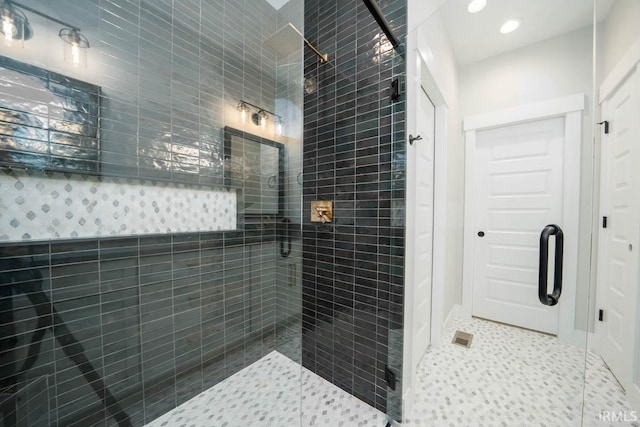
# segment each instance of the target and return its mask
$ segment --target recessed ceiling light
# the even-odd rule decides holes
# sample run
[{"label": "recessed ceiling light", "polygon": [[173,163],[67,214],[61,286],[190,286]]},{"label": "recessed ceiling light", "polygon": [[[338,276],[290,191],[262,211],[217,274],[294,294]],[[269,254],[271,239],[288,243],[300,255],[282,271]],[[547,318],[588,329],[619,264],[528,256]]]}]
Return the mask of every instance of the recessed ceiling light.
[{"label": "recessed ceiling light", "polygon": [[501,34],[506,34],[510,33],[514,31],[520,26],[521,20],[519,19],[510,19],[505,22],[500,29]]},{"label": "recessed ceiling light", "polygon": [[476,13],[484,9],[487,4],[487,0],[473,0],[469,3],[468,8],[468,12],[471,13]]}]

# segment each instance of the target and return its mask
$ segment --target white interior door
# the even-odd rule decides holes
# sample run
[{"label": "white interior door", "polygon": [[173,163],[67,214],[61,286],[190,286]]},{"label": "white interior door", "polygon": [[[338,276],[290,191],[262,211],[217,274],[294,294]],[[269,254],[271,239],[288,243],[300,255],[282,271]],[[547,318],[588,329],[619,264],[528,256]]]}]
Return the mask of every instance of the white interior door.
[{"label": "white interior door", "polygon": [[638,275],[640,216],[639,202],[640,194],[639,152],[640,134],[640,73],[636,70],[604,104],[603,117],[609,121],[610,133],[602,138],[602,152],[601,214],[607,217],[607,228],[601,230],[599,254],[598,308],[604,310],[603,322],[597,322],[600,352],[606,362],[625,389],[629,390],[633,382],[634,355],[638,324]]},{"label": "white interior door", "polygon": [[[565,119],[561,117],[514,125],[508,125],[477,132],[474,163],[475,221],[473,248],[473,280],[472,315],[552,334],[558,334],[558,306],[549,307],[540,303],[538,297],[539,240],[542,229],[549,224],[556,224],[563,228],[563,211]],[[549,249],[549,265],[553,265],[554,253],[552,236]],[[549,271],[549,286],[553,287],[553,272]]]},{"label": "white interior door", "polygon": [[413,356],[414,370],[430,344],[432,275],[433,242],[434,158],[435,116],[435,107],[422,89],[419,95],[417,130],[422,139],[415,142],[416,146],[416,192],[415,196],[416,204],[414,284],[414,319]]}]

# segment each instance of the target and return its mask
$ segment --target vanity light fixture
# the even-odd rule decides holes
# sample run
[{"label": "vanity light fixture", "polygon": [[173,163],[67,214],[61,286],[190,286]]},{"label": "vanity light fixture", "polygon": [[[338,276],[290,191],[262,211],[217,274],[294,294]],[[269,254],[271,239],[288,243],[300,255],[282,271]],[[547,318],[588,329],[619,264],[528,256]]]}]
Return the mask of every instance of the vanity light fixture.
[{"label": "vanity light fixture", "polygon": [[244,102],[240,101],[237,108],[240,113],[242,123],[245,123],[247,114],[250,112],[249,106]]},{"label": "vanity light fixture", "polygon": [[467,9],[469,13],[475,13],[479,12],[485,8],[487,4],[487,0],[472,0],[468,5]]},{"label": "vanity light fixture", "polygon": [[251,112],[251,107],[256,110],[251,115],[251,120],[256,126],[260,126],[263,130],[267,130],[269,115],[273,116],[274,120],[274,126],[275,134],[279,136],[283,134],[284,121],[282,117],[274,113],[249,102],[242,100],[240,100],[237,108],[240,113],[242,122],[245,123],[247,115]]},{"label": "vanity light fixture", "polygon": [[277,136],[281,136],[283,132],[283,123],[282,118],[281,118],[278,116],[276,116],[274,120],[275,130],[275,132]]},{"label": "vanity light fixture", "polygon": [[79,29],[75,28],[62,28],[59,32],[59,37],[64,41],[64,60],[71,63],[74,68],[86,68],[87,62],[87,50],[90,46],[87,38],[81,34]]},{"label": "vanity light fixture", "polygon": [[252,120],[254,124],[259,125],[261,126],[263,130],[266,130],[267,125],[268,117],[267,113],[263,110],[262,109],[256,113],[255,112],[252,116]]},{"label": "vanity light fixture", "polygon": [[70,62],[74,68],[86,67],[86,62],[87,50],[90,46],[88,39],[81,33],[81,29],[37,10],[31,7],[20,4],[12,0],[4,0],[0,5],[0,16],[2,23],[0,30],[3,36],[4,44],[8,46],[18,45],[24,47],[24,41],[29,39],[34,35],[26,15],[22,10],[32,13],[62,26],[58,34],[64,43],[64,60]]},{"label": "vanity light fixture", "polygon": [[4,1],[0,6],[0,15],[2,22],[1,30],[4,45],[11,47],[24,47],[24,40],[30,38],[31,34],[31,30],[26,15],[9,1]]},{"label": "vanity light fixture", "polygon": [[506,34],[510,33],[514,31],[520,26],[521,20],[522,19],[516,18],[512,19],[510,19],[505,22],[500,29],[501,34]]}]

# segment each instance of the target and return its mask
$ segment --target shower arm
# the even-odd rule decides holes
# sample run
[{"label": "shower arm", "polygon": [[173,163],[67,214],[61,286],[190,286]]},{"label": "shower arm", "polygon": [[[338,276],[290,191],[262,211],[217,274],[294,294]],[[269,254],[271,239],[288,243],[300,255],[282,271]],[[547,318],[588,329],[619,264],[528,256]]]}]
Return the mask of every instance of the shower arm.
[{"label": "shower arm", "polygon": [[305,37],[304,39],[305,45],[315,53],[320,59],[320,63],[322,64],[327,62],[328,60],[328,54],[323,54],[316,49]]},{"label": "shower arm", "polygon": [[328,62],[328,54],[324,54],[319,51],[315,46],[313,46],[295,26],[291,25],[292,28],[301,36],[304,41],[305,45],[317,55],[320,59],[320,63],[323,64],[327,62]]}]

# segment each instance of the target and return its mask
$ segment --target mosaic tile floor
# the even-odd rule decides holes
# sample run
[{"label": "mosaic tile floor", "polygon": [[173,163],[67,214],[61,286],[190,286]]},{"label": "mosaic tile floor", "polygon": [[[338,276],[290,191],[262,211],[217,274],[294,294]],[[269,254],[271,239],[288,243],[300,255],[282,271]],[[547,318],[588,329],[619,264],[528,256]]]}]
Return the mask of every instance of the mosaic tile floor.
[{"label": "mosaic tile floor", "polygon": [[[459,319],[454,322],[443,345],[428,350],[419,365],[418,394],[413,411],[403,423],[410,427],[471,426],[608,426],[639,425],[618,423],[611,424],[599,421],[600,410],[630,411],[622,390],[600,357],[590,351],[586,356],[588,387],[583,391],[583,371],[585,364],[585,351],[573,346],[560,343],[555,337],[479,319],[464,320]],[[471,348],[467,349],[450,343],[456,329],[474,334]],[[582,410],[583,393],[585,398],[584,425]]]},{"label": "mosaic tile floor", "polygon": [[[460,320],[454,322],[445,344],[428,350],[419,366],[416,401],[413,412],[402,423],[411,427],[478,426],[546,426],[550,427],[575,426],[640,426],[637,422],[600,422],[600,411],[630,411],[622,390],[599,356],[559,342],[555,337],[478,319]],[[152,422],[146,427],[262,427],[352,426],[383,427],[387,423],[384,415],[314,374],[277,352],[272,352],[257,362]],[[450,343],[456,329],[474,334],[471,348],[467,349]],[[582,379],[585,356],[587,365],[587,387],[583,390]],[[585,399],[584,420],[582,410],[583,395]]]},{"label": "mosaic tile floor", "polygon": [[382,427],[386,426],[386,416],[316,375],[279,353],[274,351],[253,364],[150,423],[146,427],[286,427],[303,426]]}]

